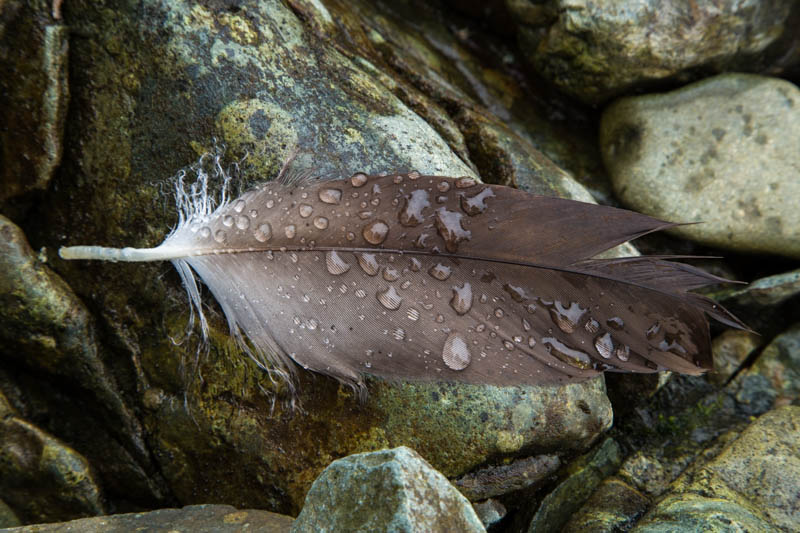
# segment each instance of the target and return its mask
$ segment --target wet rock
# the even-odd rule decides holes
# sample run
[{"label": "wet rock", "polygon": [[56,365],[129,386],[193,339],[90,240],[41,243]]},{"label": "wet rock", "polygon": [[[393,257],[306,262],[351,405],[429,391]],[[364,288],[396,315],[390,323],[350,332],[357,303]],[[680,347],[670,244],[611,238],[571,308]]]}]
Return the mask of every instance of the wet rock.
[{"label": "wet rock", "polygon": [[527,530],[530,533],[558,531],[565,525],[573,514],[580,508],[602,481],[616,471],[622,460],[621,451],[618,444],[610,438],[603,441],[596,449],[576,460],[567,467],[566,478],[542,500]]},{"label": "wet rock", "polygon": [[789,19],[793,3],[788,0],[769,3],[742,3],[729,0],[715,4],[672,2],[665,6],[662,2],[559,0],[533,4],[529,2],[508,1],[507,5],[517,18],[520,45],[537,71],[561,89],[590,103],[599,103],[634,87],[650,85],[661,80],[691,78],[692,71],[761,70],[773,59],[771,44],[793,53],[791,42],[778,42],[782,35],[792,24]]},{"label": "wet rock", "polygon": [[800,324],[796,324],[773,339],[764,349],[751,367],[744,375],[742,379],[754,379],[758,375],[768,382],[763,385],[766,390],[765,396],[772,394],[777,405],[792,403],[797,404],[800,399]]},{"label": "wet rock", "polygon": [[14,512],[4,501],[0,500],[0,528],[9,528],[19,526],[21,525],[21,522]]},{"label": "wet rock", "polygon": [[541,482],[556,472],[560,465],[560,459],[554,455],[543,455],[517,460],[505,465],[486,467],[467,474],[455,480],[454,485],[471,501],[477,501],[505,494],[526,488]]},{"label": "wet rock", "polygon": [[702,526],[711,530],[729,531],[735,528],[747,531],[793,531],[800,520],[800,503],[798,499],[800,474],[800,406],[786,406],[766,413],[754,422],[714,458],[691,469],[681,476],[671,488],[670,494],[651,510],[633,530],[637,533],[695,529]]},{"label": "wet rock", "polygon": [[503,504],[497,500],[491,498],[481,502],[473,503],[473,507],[480,520],[487,529],[501,521],[507,515],[507,510]]},{"label": "wet rock", "polygon": [[599,533],[627,531],[631,526],[649,507],[649,499],[645,495],[618,478],[612,477],[603,481],[582,508],[572,516],[562,530],[562,533],[575,533],[586,532]]},{"label": "wet rock", "polygon": [[6,414],[0,421],[0,492],[6,502],[24,522],[43,522],[65,520],[81,516],[103,514],[105,510],[100,487],[85,458],[61,441],[21,417],[10,414],[11,410],[6,402],[0,397],[0,403],[5,403]]},{"label": "wet rock", "polygon": [[0,121],[3,125],[0,135],[0,159],[3,163],[0,172],[0,203],[7,215],[10,211],[21,214],[19,201],[12,203],[6,201],[34,191],[43,191],[48,185],[61,158],[63,146],[63,131],[68,101],[67,67],[68,31],[61,19],[59,4],[42,1],[28,2],[13,0],[0,4]]},{"label": "wet rock", "polygon": [[708,79],[669,93],[620,99],[605,110],[601,126],[601,147],[617,194],[626,206],[665,220],[704,222],[674,229],[672,233],[715,247],[750,252],[762,252],[800,258],[800,212],[796,208],[796,200],[800,195],[800,182],[796,178],[796,169],[800,163],[796,140],[800,135],[800,90],[791,83],[778,79],[742,74],[727,74]]},{"label": "wet rock", "polygon": [[708,380],[717,385],[723,385],[738,369],[751,353],[762,345],[764,341],[762,337],[751,332],[736,330],[727,330],[715,338],[712,343],[712,351],[714,363],[714,370],[708,374]]},{"label": "wet rock", "polygon": [[31,525],[17,529],[14,533],[65,533],[78,531],[86,533],[124,533],[132,531],[187,531],[209,533],[236,533],[246,531],[263,531],[271,533],[288,533],[293,521],[291,517],[260,510],[238,510],[228,505],[217,505],[210,504],[188,506],[178,509],[161,509],[148,512],[112,515],[74,520],[69,522]]},{"label": "wet rock", "polygon": [[469,502],[438,472],[413,450],[404,447],[354,455],[333,462],[312,485],[302,510],[291,529],[295,532],[315,531],[320,532],[346,531],[447,532],[453,531],[480,532],[486,531]]}]

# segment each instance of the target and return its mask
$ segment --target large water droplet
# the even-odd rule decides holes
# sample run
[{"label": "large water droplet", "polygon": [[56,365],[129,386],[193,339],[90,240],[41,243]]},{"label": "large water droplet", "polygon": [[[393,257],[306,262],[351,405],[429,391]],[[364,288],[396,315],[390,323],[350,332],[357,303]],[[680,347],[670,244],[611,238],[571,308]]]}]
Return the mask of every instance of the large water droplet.
[{"label": "large water droplet", "polygon": [[357,188],[363,186],[367,183],[368,179],[367,175],[363,173],[355,173],[350,179],[352,186]]},{"label": "large water droplet", "polygon": [[376,245],[383,243],[388,235],[389,228],[387,224],[381,220],[376,220],[364,227],[362,233],[365,240],[371,244]]},{"label": "large water droplet", "polygon": [[379,269],[379,265],[376,258],[375,254],[367,253],[359,253],[355,254],[358,261],[359,265],[366,274],[370,276],[374,276],[378,274]]},{"label": "large water droplet", "polygon": [[341,199],[342,193],[341,189],[326,188],[319,190],[319,198],[323,203],[330,204],[339,204]]},{"label": "large water droplet", "polygon": [[455,253],[458,248],[458,244],[463,241],[471,238],[471,232],[462,228],[462,221],[463,215],[454,211],[450,211],[443,207],[436,210],[435,224],[440,235],[444,241],[446,249],[451,253]]},{"label": "large water droplet", "polygon": [[630,349],[628,345],[621,345],[616,347],[615,354],[619,360],[624,362],[629,360],[630,354]]},{"label": "large water droplet", "polygon": [[313,212],[313,208],[311,205],[307,204],[301,204],[299,207],[299,213],[302,218],[308,218]]},{"label": "large water droplet", "polygon": [[227,227],[232,227],[234,223],[234,217],[230,215],[227,215],[223,216],[222,221],[223,225]]},{"label": "large water droplet", "polygon": [[451,307],[460,315],[466,314],[470,309],[472,305],[472,301],[473,297],[470,283],[464,282],[461,287],[453,286],[453,296],[450,302]]},{"label": "large water droplet", "polygon": [[249,228],[250,224],[250,219],[246,216],[241,215],[236,217],[236,227],[241,230],[245,230]]},{"label": "large water droplet", "polygon": [[318,229],[323,230],[327,228],[329,223],[328,219],[325,217],[320,216],[315,218],[313,222],[314,226]]},{"label": "large water droplet", "polygon": [[221,230],[217,230],[214,234],[214,240],[219,243],[223,243],[226,241],[227,237],[226,232],[220,229]]},{"label": "large water droplet", "polygon": [[463,195],[461,197],[461,204],[462,210],[470,216],[474,216],[484,212],[488,207],[485,202],[486,198],[491,198],[495,196],[493,191],[489,186],[477,194],[470,197]]},{"label": "large water droplet", "polygon": [[549,309],[552,320],[564,333],[571,333],[575,330],[583,315],[586,313],[587,309],[581,308],[577,302],[571,302],[569,307],[565,308],[560,301],[555,301],[554,305]]},{"label": "large water droplet", "polygon": [[562,361],[575,367],[584,369],[591,368],[592,364],[592,360],[590,356],[581,350],[574,349],[566,345],[559,340],[553,337],[545,337],[541,339],[543,344],[550,353]]},{"label": "large water droplet", "polygon": [[431,276],[438,280],[443,281],[449,278],[452,272],[451,268],[447,266],[440,263],[438,263],[431,267],[428,272]]},{"label": "large water droplet", "polygon": [[258,226],[254,233],[254,238],[258,241],[263,243],[267,241],[271,238],[272,234],[272,230],[270,224],[265,222]]},{"label": "large water droplet", "polygon": [[209,227],[205,226],[199,229],[199,235],[204,238],[208,238],[211,234],[211,231]]},{"label": "large water droplet", "polygon": [[613,317],[606,320],[606,324],[611,328],[618,331],[624,329],[624,322],[621,318],[617,317]]},{"label": "large water droplet", "polygon": [[600,329],[600,325],[598,321],[592,318],[590,318],[584,326],[585,330],[589,333],[593,335],[597,333]]},{"label": "large water droplet", "polygon": [[296,234],[296,229],[295,225],[291,224],[287,225],[284,229],[286,237],[290,239],[294,238]]},{"label": "large water droplet", "polygon": [[403,299],[397,292],[394,286],[390,286],[385,290],[377,293],[377,298],[380,303],[386,308],[391,310],[395,310],[399,308],[401,304]]},{"label": "large water droplet", "polygon": [[409,269],[414,272],[418,272],[422,266],[420,261],[416,258],[411,258],[410,261]]},{"label": "large water droplet", "polygon": [[522,302],[527,299],[527,295],[525,291],[522,287],[518,287],[510,284],[511,283],[507,283],[503,285],[503,289],[509,294],[514,301],[518,302]]},{"label": "large water droplet", "polygon": [[246,205],[245,201],[240,199],[235,202],[233,206],[234,211],[238,213],[241,213],[244,209]]},{"label": "large water droplet", "polygon": [[453,370],[463,370],[471,363],[471,356],[467,342],[461,334],[457,332],[453,332],[446,339],[442,352],[442,359],[446,366]]},{"label": "large water droplet", "polygon": [[326,254],[326,267],[329,273],[336,275],[340,275],[348,271],[349,271],[351,265],[344,260],[336,251],[328,251]]},{"label": "large water droplet", "polygon": [[606,359],[610,358],[610,357],[614,350],[614,344],[610,333],[607,332],[602,335],[596,337],[594,341],[594,345],[599,355]]},{"label": "large water droplet", "polygon": [[419,225],[424,219],[423,210],[430,206],[429,195],[427,191],[423,189],[418,189],[411,192],[410,196],[406,198],[404,208],[400,211],[399,218],[400,223],[404,226],[411,227]]},{"label": "large water droplet", "polygon": [[475,179],[466,176],[457,179],[455,183],[456,187],[460,189],[469,188],[475,186],[477,182]]}]

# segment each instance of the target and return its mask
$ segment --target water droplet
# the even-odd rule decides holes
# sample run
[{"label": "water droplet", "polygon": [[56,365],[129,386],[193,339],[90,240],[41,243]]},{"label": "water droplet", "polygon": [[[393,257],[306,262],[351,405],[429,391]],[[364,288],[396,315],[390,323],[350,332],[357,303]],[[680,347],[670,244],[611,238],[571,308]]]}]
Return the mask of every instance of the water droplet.
[{"label": "water droplet", "polygon": [[486,325],[482,323],[481,323],[476,326],[475,330],[480,333],[486,330]]},{"label": "water droplet", "polygon": [[470,197],[463,195],[461,197],[461,206],[463,211],[470,216],[474,216],[484,212],[488,207],[485,202],[486,198],[491,198],[495,196],[493,191],[489,186],[477,194]]},{"label": "water droplet", "polygon": [[380,205],[380,198],[376,197],[371,200],[370,201],[370,205],[374,206],[376,207]]},{"label": "water droplet", "polygon": [[251,209],[248,214],[250,218],[256,218],[258,215],[258,211],[255,209]]},{"label": "water droplet", "polygon": [[563,362],[578,368],[587,369],[592,367],[592,360],[590,356],[581,350],[574,349],[566,345],[559,340],[553,337],[544,337],[542,342],[549,352]]},{"label": "water droplet", "polygon": [[607,332],[602,335],[596,337],[594,341],[594,345],[599,355],[606,359],[610,358],[610,357],[614,350],[614,344],[610,333]]},{"label": "water droplet", "polygon": [[480,298],[479,299],[480,303],[486,303],[488,300],[488,296],[485,294],[481,294]]},{"label": "water droplet", "polygon": [[428,272],[431,276],[438,280],[443,281],[449,278],[452,272],[451,268],[440,263],[438,263],[431,267]]},{"label": "water droplet", "polygon": [[457,179],[455,183],[456,188],[463,189],[472,187],[476,185],[476,180],[472,178],[466,176]]},{"label": "water droplet", "polygon": [[376,220],[364,227],[362,233],[365,240],[371,244],[378,245],[384,242],[388,234],[389,228],[387,224],[380,220]]},{"label": "water droplet", "polygon": [[293,261],[291,262],[296,264],[299,260],[299,258],[297,254],[293,252],[290,255],[290,260]]},{"label": "water droplet", "polygon": [[437,314],[437,315],[435,318],[435,322],[439,323],[443,323],[445,319],[443,315],[441,314]]},{"label": "water droplet", "polygon": [[655,338],[658,334],[661,328],[660,324],[661,323],[657,322],[652,325],[646,330],[646,335],[647,339],[651,340]]},{"label": "water droplet", "polygon": [[530,331],[531,327],[530,323],[524,318],[522,318],[522,325],[524,330],[526,331]]},{"label": "water droplet", "polygon": [[628,361],[630,356],[630,349],[628,345],[622,345],[616,347],[615,352],[616,357],[621,361]]},{"label": "water droplet", "polygon": [[521,287],[514,286],[509,283],[503,284],[503,289],[508,293],[515,302],[521,302],[528,298],[527,297],[525,290]]},{"label": "water droplet", "polygon": [[265,222],[259,225],[254,233],[254,238],[258,241],[263,243],[267,241],[271,238],[272,234],[272,230],[270,224]]},{"label": "water droplet", "polygon": [[402,298],[397,292],[394,286],[389,286],[386,290],[378,292],[377,297],[378,301],[386,308],[391,310],[395,310],[399,308],[402,302]]},{"label": "water droplet", "polygon": [[416,258],[411,258],[410,261],[409,269],[414,272],[418,272],[422,266],[420,261]]},{"label": "water droplet", "polygon": [[411,227],[419,225],[424,219],[423,210],[430,206],[429,195],[427,191],[423,189],[418,189],[411,192],[410,196],[406,197],[404,207],[400,212],[399,217],[400,223],[404,226]]},{"label": "water droplet", "polygon": [[398,184],[402,183],[403,179],[404,178],[400,175],[398,175],[393,178],[393,182],[394,184]]},{"label": "water droplet", "polygon": [[250,219],[246,216],[241,215],[237,217],[236,218],[236,227],[241,230],[245,230],[249,228],[250,223]]},{"label": "water droplet", "polygon": [[376,258],[376,254],[366,253],[359,253],[355,254],[358,261],[359,265],[366,274],[370,276],[374,276],[378,274],[379,269],[379,265]]},{"label": "water droplet", "polygon": [[405,339],[406,333],[402,328],[396,328],[392,333],[393,337],[397,340],[401,340],[401,341]]},{"label": "water droplet", "polygon": [[395,269],[391,267],[387,266],[383,268],[383,278],[387,281],[396,281],[400,277],[400,273]]},{"label": "water droplet", "polygon": [[373,215],[373,211],[359,211],[358,215],[360,219],[365,220],[371,218]]},{"label": "water droplet", "polygon": [[468,345],[466,341],[460,333],[453,332],[446,339],[442,352],[442,359],[446,366],[453,370],[463,370],[471,363],[471,356]]},{"label": "water droplet", "polygon": [[529,313],[531,314],[535,313],[535,312],[537,308],[534,304],[529,304],[526,308]]},{"label": "water droplet", "polygon": [[415,308],[410,306],[407,310],[407,316],[410,320],[414,321],[418,320],[420,316],[420,312]]},{"label": "water droplet", "polygon": [[329,204],[339,204],[341,200],[342,193],[341,189],[325,188],[320,190],[318,195],[320,200],[324,203]]},{"label": "water droplet", "polygon": [[530,336],[528,339],[528,346],[531,348],[535,347],[536,343],[536,341],[533,336]]},{"label": "water droplet", "polygon": [[687,354],[687,350],[680,344],[674,339],[668,338],[666,337],[659,343],[658,348],[660,351],[669,352],[674,354],[683,356]]},{"label": "water droplet", "polygon": [[421,175],[418,171],[414,170],[410,172],[407,175],[410,180],[414,181],[418,179]]},{"label": "water droplet", "polygon": [[226,240],[227,236],[224,230],[217,230],[214,234],[214,240],[219,243],[224,243]]},{"label": "water droplet", "polygon": [[366,292],[362,289],[357,289],[355,292],[355,294],[358,298],[362,298],[366,297]]},{"label": "water droplet", "polygon": [[240,199],[235,202],[233,206],[234,211],[238,213],[241,213],[244,209],[246,205],[245,201]]},{"label": "water droplet", "polygon": [[363,173],[355,173],[350,179],[352,186],[357,188],[361,187],[367,183],[368,177]]},{"label": "water droplet", "polygon": [[618,331],[623,329],[624,327],[624,322],[621,318],[617,317],[613,317],[607,320],[606,319],[606,324],[611,328]]},{"label": "water droplet", "polygon": [[290,239],[294,238],[296,234],[296,229],[295,225],[291,224],[287,225],[284,229],[285,232],[285,236]]},{"label": "water droplet", "polygon": [[325,217],[320,216],[315,218],[313,222],[314,226],[318,229],[323,230],[327,228],[329,223],[328,219]]},{"label": "water droplet", "polygon": [[428,234],[424,233],[422,233],[413,241],[413,245],[417,248],[422,249],[426,247],[426,241],[428,237]]},{"label": "water droplet", "polygon": [[349,241],[353,241],[355,238],[355,234],[352,232],[348,232],[346,235],[346,239]]},{"label": "water droplet", "polygon": [[227,227],[232,227],[234,223],[234,217],[230,215],[227,215],[223,216],[222,221],[223,225]]},{"label": "water droplet", "polygon": [[349,271],[351,265],[344,260],[336,251],[328,251],[326,254],[326,267],[329,273],[336,275],[340,275],[348,271]]},{"label": "water droplet", "polygon": [[313,212],[313,208],[311,205],[307,204],[301,204],[299,207],[299,213],[302,218],[308,218]]},{"label": "water droplet", "polygon": [[471,232],[462,227],[463,214],[452,211],[450,211],[443,207],[436,210],[435,223],[437,230],[444,241],[446,249],[451,253],[455,253],[458,248],[458,244],[463,241],[471,238]]},{"label": "water droplet", "polygon": [[572,302],[566,309],[560,301],[555,301],[554,305],[549,309],[552,320],[558,326],[560,330],[566,333],[571,333],[575,330],[583,315],[586,313],[587,309],[581,308],[577,302]]},{"label": "water droplet", "polygon": [[512,351],[514,350],[514,345],[511,341],[505,340],[504,339],[503,344],[504,346],[507,350]]},{"label": "water droplet", "polygon": [[472,299],[473,297],[470,283],[464,282],[461,287],[453,286],[453,296],[450,302],[451,307],[460,315],[466,314],[470,309],[472,305]]},{"label": "water droplet", "polygon": [[593,335],[597,333],[600,329],[600,325],[598,321],[592,318],[585,323],[584,327],[587,332]]},{"label": "water droplet", "polygon": [[269,210],[270,209],[273,207],[274,207],[274,200],[270,199],[266,202],[266,206]]},{"label": "water droplet", "polygon": [[451,187],[450,182],[446,180],[441,180],[437,185],[437,190],[440,192],[444,193],[449,191]]}]

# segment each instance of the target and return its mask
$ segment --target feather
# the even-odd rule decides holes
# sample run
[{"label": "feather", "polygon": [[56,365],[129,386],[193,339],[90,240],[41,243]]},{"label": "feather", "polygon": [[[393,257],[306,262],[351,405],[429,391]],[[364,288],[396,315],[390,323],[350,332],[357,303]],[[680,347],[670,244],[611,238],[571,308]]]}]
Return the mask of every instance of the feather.
[{"label": "feather", "polygon": [[363,389],[364,374],[393,379],[436,380],[504,385],[571,382],[589,379],[603,371],[650,372],[667,369],[696,375],[712,368],[707,313],[733,328],[746,328],[738,319],[711,301],[687,290],[726,280],[660,256],[602,260],[591,257],[620,243],[676,225],[622,209],[535,195],[507,187],[483,184],[467,177],[426,176],[413,172],[383,176],[354,175],[347,179],[326,181],[278,179],[215,207],[201,189],[179,195],[180,223],[159,247],[149,249],[86,247],[63,247],[59,254],[66,259],[103,259],[115,261],[173,261],[206,330],[195,274],[207,285],[218,302],[238,343],[260,366],[291,376],[297,365]]}]

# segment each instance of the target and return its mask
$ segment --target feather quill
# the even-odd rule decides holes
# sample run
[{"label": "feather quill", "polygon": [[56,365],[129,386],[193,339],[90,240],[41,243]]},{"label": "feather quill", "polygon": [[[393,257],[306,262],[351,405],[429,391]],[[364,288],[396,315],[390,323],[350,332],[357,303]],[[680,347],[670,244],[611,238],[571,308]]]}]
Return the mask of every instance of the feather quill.
[{"label": "feather quill", "polygon": [[179,185],[179,224],[158,248],[144,249],[83,246],[61,248],[64,259],[101,259],[115,261],[173,261],[206,332],[196,274],[217,299],[239,344],[261,367],[291,376],[297,364],[363,390],[363,375],[370,374],[386,378],[455,381],[503,385],[574,382],[592,377],[603,371],[650,372],[667,369],[696,375],[712,368],[707,314],[732,327],[747,329],[738,319],[713,302],[687,290],[725,281],[699,269],[658,256],[603,260],[591,257],[616,245],[675,225],[630,211],[532,194],[501,186],[483,184],[466,177],[425,176],[415,172],[374,177],[358,173],[346,179],[328,181],[290,180],[283,171],[280,178],[217,206],[208,201],[205,182],[185,193]]}]

